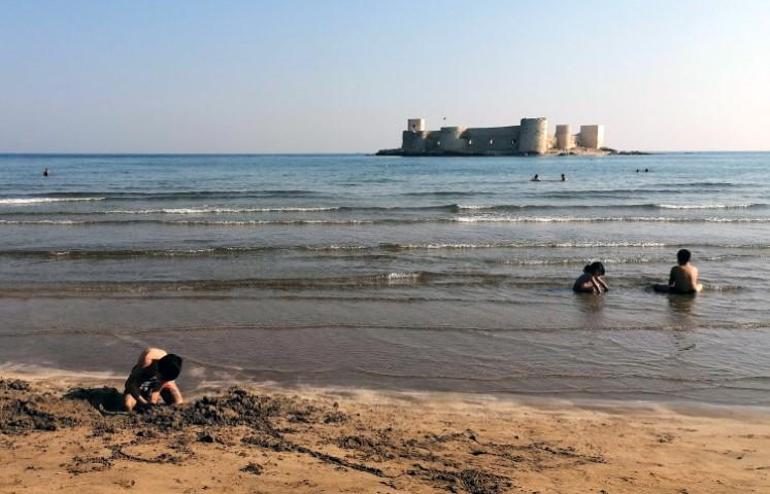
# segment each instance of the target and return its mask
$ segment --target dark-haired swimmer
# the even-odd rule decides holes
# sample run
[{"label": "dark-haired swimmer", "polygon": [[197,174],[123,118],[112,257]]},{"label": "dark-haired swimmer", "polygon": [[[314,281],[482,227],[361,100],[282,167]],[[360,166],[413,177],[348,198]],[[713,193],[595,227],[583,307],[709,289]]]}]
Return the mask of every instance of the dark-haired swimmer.
[{"label": "dark-haired swimmer", "polygon": [[652,287],[656,292],[680,294],[695,294],[703,290],[703,286],[699,282],[699,272],[697,268],[690,263],[691,255],[690,251],[686,249],[682,249],[677,252],[677,263],[679,264],[671,269],[668,285],[657,284]]},{"label": "dark-haired swimmer", "polygon": [[530,181],[537,182],[541,181],[538,174],[535,174],[531,180],[530,178]]},{"label": "dark-haired swimmer", "polygon": [[174,354],[169,354],[163,350],[156,348],[148,348],[140,354],[137,364],[133,367],[125,384],[124,399],[124,406],[127,411],[132,411],[136,406],[145,407],[159,404],[161,399],[167,404],[181,404],[183,400],[182,395],[174,381],[181,372],[182,358]]},{"label": "dark-haired swimmer", "polygon": [[573,286],[573,291],[577,293],[584,293],[601,294],[610,290],[603,278],[605,271],[603,264],[600,262],[596,261],[584,267],[583,273],[578,277]]}]

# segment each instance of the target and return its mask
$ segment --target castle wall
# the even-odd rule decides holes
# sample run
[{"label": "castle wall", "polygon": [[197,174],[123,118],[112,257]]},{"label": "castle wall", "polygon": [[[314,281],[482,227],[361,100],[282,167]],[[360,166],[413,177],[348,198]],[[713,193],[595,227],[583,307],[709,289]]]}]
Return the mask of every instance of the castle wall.
[{"label": "castle wall", "polygon": [[439,133],[437,145],[442,151],[452,153],[458,153],[467,152],[467,141],[460,138],[465,129],[461,127],[442,127]]},{"label": "castle wall", "polygon": [[477,128],[468,128],[463,135],[467,142],[467,147],[469,151],[475,154],[513,154],[518,152],[518,143],[520,131],[520,126],[507,126],[505,127]]},{"label": "castle wall", "polygon": [[426,152],[427,137],[429,133],[424,131],[418,132],[414,132],[407,130],[402,133],[402,150],[408,154],[420,154]]},{"label": "castle wall", "polygon": [[402,151],[408,154],[439,154],[443,152],[447,153],[470,154],[519,154],[520,126],[507,126],[505,127],[475,128],[451,127],[443,127],[437,131],[404,131],[402,135]]},{"label": "castle wall", "polygon": [[521,119],[519,146],[519,152],[523,153],[540,154],[545,154],[547,151],[547,119],[543,117],[537,118],[527,118]]}]

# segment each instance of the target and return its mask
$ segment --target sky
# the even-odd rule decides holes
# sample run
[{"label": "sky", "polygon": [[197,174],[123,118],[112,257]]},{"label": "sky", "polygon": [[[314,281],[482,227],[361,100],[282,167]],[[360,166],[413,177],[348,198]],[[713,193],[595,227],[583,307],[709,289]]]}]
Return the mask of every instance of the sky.
[{"label": "sky", "polygon": [[662,150],[770,150],[770,1],[504,0],[387,0],[166,1],[146,0],[80,1],[0,0],[0,152],[185,153],[302,153],[369,152],[398,146],[408,117],[425,117],[430,129],[443,125],[492,126],[517,124],[522,117],[547,116],[551,132],[557,123],[606,125],[606,145],[621,149]]}]

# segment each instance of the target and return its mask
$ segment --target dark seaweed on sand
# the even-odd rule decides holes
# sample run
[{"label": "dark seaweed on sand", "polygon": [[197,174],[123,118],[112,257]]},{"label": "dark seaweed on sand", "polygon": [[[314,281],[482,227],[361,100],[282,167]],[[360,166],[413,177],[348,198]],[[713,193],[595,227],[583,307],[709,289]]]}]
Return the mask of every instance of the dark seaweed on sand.
[{"label": "dark seaweed on sand", "polygon": [[[601,456],[581,453],[572,448],[541,442],[529,442],[516,437],[513,443],[483,442],[474,430],[410,433],[394,426],[372,430],[367,422],[345,414],[337,405],[327,406],[305,400],[277,395],[256,394],[237,387],[177,407],[155,406],[130,415],[121,411],[122,395],[114,388],[73,388],[61,398],[49,393],[40,393],[24,381],[0,380],[0,434],[13,435],[36,431],[49,431],[64,427],[84,426],[92,428],[92,437],[99,437],[111,453],[103,456],[76,456],[63,467],[73,475],[110,469],[119,461],[159,464],[182,464],[196,454],[190,446],[227,448],[238,445],[281,453],[306,455],[337,469],[358,471],[378,477],[384,485],[397,489],[403,488],[397,484],[407,477],[443,490],[476,494],[500,494],[513,488],[512,479],[492,472],[475,459],[481,456],[492,456],[499,465],[540,471],[565,462],[576,466],[604,462]],[[146,456],[131,451],[130,447],[146,443],[156,444],[163,441],[169,449]],[[250,462],[240,469],[246,474],[259,475],[268,467]],[[322,444],[345,451],[342,457],[318,449]],[[125,441],[125,432],[130,432],[131,440]],[[124,432],[122,439],[112,436]],[[292,436],[298,432],[310,435]]]}]

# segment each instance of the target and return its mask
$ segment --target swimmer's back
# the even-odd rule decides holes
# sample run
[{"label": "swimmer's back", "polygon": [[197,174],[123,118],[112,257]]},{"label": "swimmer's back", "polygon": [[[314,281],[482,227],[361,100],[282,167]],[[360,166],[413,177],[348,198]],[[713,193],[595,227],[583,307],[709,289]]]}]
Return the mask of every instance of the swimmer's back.
[{"label": "swimmer's back", "polygon": [[702,290],[702,286],[698,283],[698,271],[696,267],[687,263],[686,265],[682,266],[681,265],[675,266],[671,269],[669,284],[672,292],[685,293],[696,293]]}]

